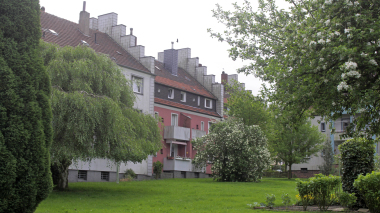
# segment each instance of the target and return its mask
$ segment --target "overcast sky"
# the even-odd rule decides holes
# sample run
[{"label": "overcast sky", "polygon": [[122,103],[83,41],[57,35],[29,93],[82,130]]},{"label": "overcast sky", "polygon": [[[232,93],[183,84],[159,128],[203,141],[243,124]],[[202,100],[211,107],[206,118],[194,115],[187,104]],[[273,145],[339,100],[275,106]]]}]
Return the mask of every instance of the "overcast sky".
[{"label": "overcast sky", "polygon": [[[193,0],[189,1],[169,0],[139,0],[135,1],[109,0],[86,0],[86,11],[90,13],[90,17],[97,17],[103,14],[114,12],[118,14],[118,24],[124,24],[127,28],[127,34],[129,34],[129,28],[134,28],[133,33],[137,38],[137,44],[145,46],[145,55],[157,58],[157,53],[167,49],[171,48],[171,42],[178,40],[174,45],[174,49],[187,48],[191,48],[191,57],[199,57],[199,63],[207,67],[208,74],[215,74],[217,82],[220,82],[220,77],[223,70],[229,74],[237,74],[236,69],[247,63],[240,60],[234,61],[228,57],[227,49],[230,47],[225,43],[218,42],[216,38],[211,38],[207,30],[209,28],[219,32],[225,30],[224,26],[218,22],[212,15],[212,9],[216,8],[216,2],[226,9],[232,9],[232,2],[238,2],[241,6],[244,0]],[[40,5],[45,7],[46,12],[71,21],[77,23],[79,20],[79,14],[83,7],[83,0],[68,0],[62,1],[40,0]],[[239,74],[239,81],[245,83],[247,90],[251,90],[254,95],[259,93],[262,82],[251,75],[247,76],[243,74]],[[252,0],[252,6],[256,6],[256,0]]]}]

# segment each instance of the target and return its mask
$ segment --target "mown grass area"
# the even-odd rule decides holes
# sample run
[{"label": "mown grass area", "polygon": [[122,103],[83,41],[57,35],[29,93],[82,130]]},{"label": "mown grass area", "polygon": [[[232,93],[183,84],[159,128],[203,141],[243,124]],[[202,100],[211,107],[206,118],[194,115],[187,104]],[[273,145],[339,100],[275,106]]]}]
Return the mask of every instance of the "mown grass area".
[{"label": "mown grass area", "polygon": [[265,210],[252,210],[246,205],[255,202],[265,202],[266,198],[266,194],[276,194],[276,205],[281,205],[281,195],[284,193],[289,193],[295,202],[296,189],[295,191],[295,180],[265,178],[260,183],[230,183],[216,182],[211,179],[173,179],[142,181],[124,182],[117,184],[113,182],[99,182],[93,183],[89,182],[71,183],[68,191],[53,191],[48,198],[39,205],[36,212],[41,213],[57,213],[62,212],[66,213],[83,212],[99,213],[108,212],[116,213],[119,212],[256,212],[269,212]]}]

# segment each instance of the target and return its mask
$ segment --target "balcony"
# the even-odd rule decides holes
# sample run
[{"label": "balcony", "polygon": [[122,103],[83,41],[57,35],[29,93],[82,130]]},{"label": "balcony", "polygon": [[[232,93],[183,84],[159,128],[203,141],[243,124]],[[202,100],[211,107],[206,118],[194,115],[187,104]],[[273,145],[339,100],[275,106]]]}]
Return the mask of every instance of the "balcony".
[{"label": "balcony", "polygon": [[189,141],[190,139],[190,128],[181,127],[177,126],[165,126],[164,131],[164,139],[179,140]]},{"label": "balcony", "polygon": [[205,167],[201,168],[195,167],[197,166],[192,165],[192,172],[198,172],[205,173],[206,172],[206,168]]},{"label": "balcony", "polygon": [[191,159],[187,159],[179,158],[170,159],[164,158],[163,169],[165,171],[192,171],[192,163]]},{"label": "balcony", "polygon": [[348,120],[340,120],[342,121],[338,121],[334,122],[335,133],[334,134],[334,141],[344,141],[350,139],[350,138],[341,138],[340,136],[346,133],[346,130],[349,125],[350,125],[350,121]]},{"label": "balcony", "polygon": [[192,129],[192,139],[200,138],[201,137],[207,134],[205,133],[207,132],[200,130]]}]

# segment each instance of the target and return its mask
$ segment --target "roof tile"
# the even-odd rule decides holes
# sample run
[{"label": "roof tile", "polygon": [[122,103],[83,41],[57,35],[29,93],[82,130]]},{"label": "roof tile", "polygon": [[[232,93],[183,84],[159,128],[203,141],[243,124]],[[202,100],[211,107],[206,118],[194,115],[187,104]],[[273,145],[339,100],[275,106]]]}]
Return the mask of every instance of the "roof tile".
[{"label": "roof tile", "polygon": [[[91,48],[98,52],[109,55],[110,58],[115,58],[115,62],[119,65],[127,67],[145,72],[150,73],[148,69],[146,68],[123,48],[108,35],[99,31],[90,29],[90,36],[87,36],[80,32],[78,24],[56,16],[50,14],[45,12],[41,12],[41,27],[43,32],[45,32],[45,35],[42,39],[47,42],[56,44],[62,47],[65,46],[76,46],[81,44],[81,39],[87,42]],[[50,29],[54,30],[59,35],[54,35],[48,31]],[[95,41],[95,32],[96,34],[96,44]],[[117,51],[121,53],[122,54],[118,54]]]}]

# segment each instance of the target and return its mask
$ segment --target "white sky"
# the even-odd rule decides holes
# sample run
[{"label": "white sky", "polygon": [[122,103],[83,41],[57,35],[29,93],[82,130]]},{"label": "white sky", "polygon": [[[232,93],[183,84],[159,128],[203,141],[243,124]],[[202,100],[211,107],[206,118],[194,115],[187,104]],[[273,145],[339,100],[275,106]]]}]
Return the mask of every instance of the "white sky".
[{"label": "white sky", "polygon": [[[207,67],[208,74],[214,74],[217,82],[221,82],[220,77],[223,70],[229,74],[236,74],[237,69],[248,63],[241,60],[234,61],[228,57],[228,44],[219,42],[215,38],[211,38],[206,29],[210,28],[217,32],[223,32],[225,29],[223,25],[217,22],[216,18],[212,17],[211,9],[216,9],[216,3],[219,3],[225,9],[232,9],[232,2],[238,2],[241,6],[244,0],[193,0],[189,1],[169,0],[136,0],[132,1],[112,0],[86,0],[86,11],[90,13],[90,17],[97,17],[103,14],[114,12],[118,14],[118,24],[124,24],[127,28],[127,34],[129,34],[129,28],[133,28],[133,33],[137,38],[137,44],[145,46],[145,55],[157,58],[157,53],[167,49],[171,48],[171,42],[175,41],[174,49],[187,48],[191,48],[191,57],[199,57],[199,63]],[[40,0],[40,5],[45,7],[46,12],[71,21],[77,23],[79,20],[79,14],[83,7],[83,0],[68,0],[62,1]],[[254,95],[258,94],[262,83],[252,75],[246,76],[243,74],[239,74],[239,81],[245,84],[247,90],[251,90]],[[257,1],[252,1],[253,9]],[[175,42],[178,38],[178,43]]]}]

